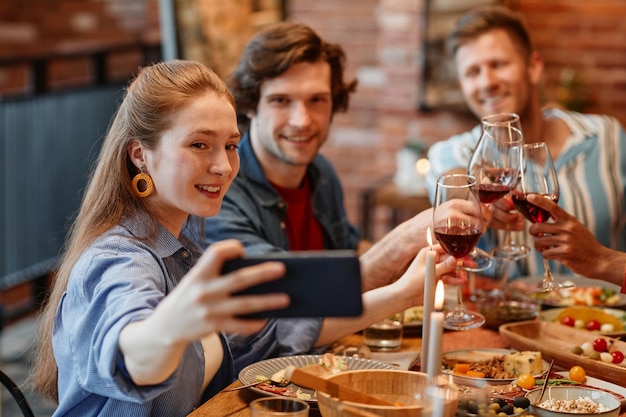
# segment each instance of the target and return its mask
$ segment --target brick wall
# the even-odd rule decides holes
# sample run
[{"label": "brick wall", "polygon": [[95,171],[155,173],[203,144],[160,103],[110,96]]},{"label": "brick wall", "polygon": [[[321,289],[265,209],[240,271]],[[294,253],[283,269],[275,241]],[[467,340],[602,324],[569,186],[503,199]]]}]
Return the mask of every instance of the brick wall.
[{"label": "brick wall", "polygon": [[[444,111],[419,112],[417,104],[419,100],[419,78],[421,74],[422,34],[425,0],[390,0],[342,1],[339,8],[333,0],[319,1],[289,0],[288,18],[309,24],[330,40],[342,44],[347,52],[350,73],[359,76],[360,85],[348,113],[336,118],[331,136],[323,151],[335,163],[344,184],[349,214],[353,221],[359,221],[358,198],[361,192],[381,179],[391,177],[395,171],[395,154],[407,141],[418,140],[428,145],[472,126],[476,122],[471,115]],[[532,31],[538,48],[545,55],[544,100],[549,101],[565,98],[559,86],[566,68],[572,68],[588,93],[584,111],[613,114],[626,124],[626,3],[622,1],[602,0],[583,2],[576,0],[517,0],[506,3],[525,16]],[[381,235],[388,213],[379,209],[376,214],[375,235]]]},{"label": "brick wall", "polygon": [[[474,121],[470,115],[446,111],[420,112],[418,108],[423,44],[421,37],[426,0],[287,0],[287,19],[309,24],[330,41],[340,43],[348,54],[348,74],[359,79],[359,87],[352,99],[349,112],[336,116],[330,138],[323,151],[334,163],[345,187],[348,212],[354,223],[359,221],[359,193],[395,173],[395,154],[408,140],[419,140],[427,145],[473,125]],[[558,88],[566,68],[572,68],[587,92],[584,110],[613,114],[626,125],[626,3],[622,0],[595,0],[591,2],[576,0],[507,0],[511,7],[519,10],[525,15],[534,34],[537,46],[546,58],[544,94],[546,100],[564,99],[568,91]],[[88,42],[158,36],[158,17],[157,0],[16,0],[0,2],[0,56]],[[0,71],[0,83],[25,82],[25,78]],[[387,214],[379,211],[376,219],[383,220]],[[380,235],[383,226],[377,226]]]}]

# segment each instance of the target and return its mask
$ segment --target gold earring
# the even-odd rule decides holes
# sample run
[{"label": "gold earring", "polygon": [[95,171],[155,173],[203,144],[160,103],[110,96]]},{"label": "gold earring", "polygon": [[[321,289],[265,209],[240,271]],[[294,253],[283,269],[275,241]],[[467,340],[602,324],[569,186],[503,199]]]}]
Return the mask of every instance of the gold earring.
[{"label": "gold earring", "polygon": [[133,191],[138,197],[143,198],[148,197],[152,193],[154,189],[154,185],[152,180],[150,176],[145,173],[145,165],[140,167],[141,172],[136,175],[135,176],[132,181],[132,185]]}]

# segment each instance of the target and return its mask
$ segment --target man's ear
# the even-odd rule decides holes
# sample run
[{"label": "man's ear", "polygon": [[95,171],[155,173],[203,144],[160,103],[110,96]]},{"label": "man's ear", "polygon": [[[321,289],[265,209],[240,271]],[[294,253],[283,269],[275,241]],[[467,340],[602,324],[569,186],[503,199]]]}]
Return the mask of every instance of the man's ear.
[{"label": "man's ear", "polygon": [[246,117],[249,119],[251,119],[256,116],[256,112],[251,110],[246,112]]},{"label": "man's ear", "polygon": [[532,51],[529,57],[528,66],[529,77],[533,85],[537,85],[540,83],[544,68],[545,64],[543,58],[538,51]]},{"label": "man's ear", "polygon": [[131,161],[138,169],[146,164],[145,157],[144,149],[138,140],[133,140],[127,145],[127,150],[129,157]]}]

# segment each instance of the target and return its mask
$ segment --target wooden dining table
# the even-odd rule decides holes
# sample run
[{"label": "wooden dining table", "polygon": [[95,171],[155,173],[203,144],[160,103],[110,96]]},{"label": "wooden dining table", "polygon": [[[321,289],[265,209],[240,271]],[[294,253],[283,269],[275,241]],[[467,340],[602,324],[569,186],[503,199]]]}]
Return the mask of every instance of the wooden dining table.
[{"label": "wooden dining table", "polygon": [[[245,389],[229,392],[230,389],[241,385],[240,381],[236,381],[192,412],[188,417],[250,417],[249,402],[262,396],[249,389]],[[444,331],[442,348],[444,352],[461,349],[474,348],[508,348],[499,335],[497,331],[481,327],[466,331]],[[421,337],[405,337],[401,347],[401,351],[421,351]],[[345,337],[337,342],[345,346],[359,346],[363,344],[363,336],[359,333]],[[310,412],[310,417],[320,417],[319,410],[312,408]],[[619,417],[626,417],[625,413]]]}]

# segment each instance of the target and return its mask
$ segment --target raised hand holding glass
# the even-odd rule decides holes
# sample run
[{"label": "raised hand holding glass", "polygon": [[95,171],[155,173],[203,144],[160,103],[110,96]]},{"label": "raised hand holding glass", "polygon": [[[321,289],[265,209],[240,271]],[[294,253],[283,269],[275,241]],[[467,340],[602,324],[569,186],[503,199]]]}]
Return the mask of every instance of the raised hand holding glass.
[{"label": "raised hand holding glass", "polygon": [[[465,174],[453,174],[440,177],[437,181],[433,214],[433,224],[434,234],[446,252],[456,258],[458,266],[457,272],[464,268],[464,258],[471,254],[482,234],[484,226],[480,203],[476,189],[477,184],[475,177]],[[460,330],[465,330],[477,327],[483,324],[485,320],[479,313],[465,311],[461,286],[457,290],[457,304],[454,310],[446,314],[444,325],[447,329]],[[474,262],[470,258],[470,263]]]},{"label": "raised hand holding glass", "polygon": [[[516,113],[498,113],[486,116],[481,119],[482,134],[468,166],[468,173],[477,177],[479,185],[479,194],[484,204],[491,204],[512,191],[518,181],[520,169],[520,157],[523,140],[520,118]],[[514,260],[523,258],[531,254],[531,248],[526,245],[515,243],[511,237],[511,231],[507,229],[503,237],[503,243],[492,249],[491,254],[497,258]],[[480,176],[476,171],[480,169],[482,171]]]},{"label": "raised hand holding glass", "polygon": [[[518,210],[523,214],[525,218],[534,223],[549,221],[551,216],[549,212],[527,201],[528,194],[535,194],[551,200],[557,202],[559,198],[559,186],[555,168],[547,145],[543,141],[538,143],[526,144],[522,146],[522,162],[520,179],[513,193],[513,201]],[[533,292],[549,292],[554,290],[573,286],[573,284],[562,284],[555,281],[552,275],[548,260],[543,257],[544,269],[544,274],[542,282]]]}]

